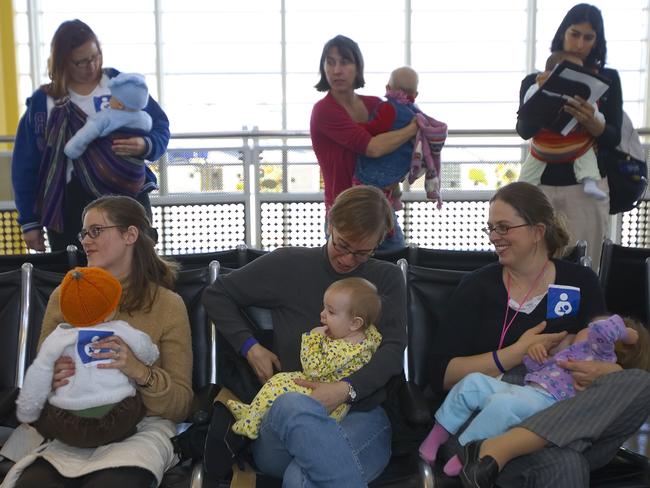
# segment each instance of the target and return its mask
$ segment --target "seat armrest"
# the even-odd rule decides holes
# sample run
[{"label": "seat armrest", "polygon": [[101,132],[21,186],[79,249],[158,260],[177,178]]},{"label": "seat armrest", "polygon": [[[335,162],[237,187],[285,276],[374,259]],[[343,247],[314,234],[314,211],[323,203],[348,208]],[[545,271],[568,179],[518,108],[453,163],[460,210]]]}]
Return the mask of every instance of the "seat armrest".
[{"label": "seat armrest", "polygon": [[420,425],[428,425],[432,419],[432,414],[431,407],[427,401],[423,393],[418,386],[408,380],[403,385],[399,392],[400,408],[407,421],[413,424]]},{"label": "seat armrest", "polygon": [[643,455],[623,447],[620,447],[614,460],[618,460],[621,462],[629,463],[630,465],[634,465],[646,469],[650,469],[650,465],[649,461],[647,457]]},{"label": "seat armrest", "polygon": [[19,389],[15,387],[6,388],[0,389],[0,423],[6,425],[7,420],[12,417],[15,412],[15,402],[19,392]]},{"label": "seat armrest", "polygon": [[590,477],[590,486],[594,488],[604,488],[629,486],[632,487],[650,486],[650,467],[647,457],[620,447],[615,457],[607,464],[591,472]]},{"label": "seat armrest", "polygon": [[197,425],[209,423],[212,414],[214,399],[219,391],[220,387],[214,384],[209,384],[197,390],[195,390],[188,421]]}]

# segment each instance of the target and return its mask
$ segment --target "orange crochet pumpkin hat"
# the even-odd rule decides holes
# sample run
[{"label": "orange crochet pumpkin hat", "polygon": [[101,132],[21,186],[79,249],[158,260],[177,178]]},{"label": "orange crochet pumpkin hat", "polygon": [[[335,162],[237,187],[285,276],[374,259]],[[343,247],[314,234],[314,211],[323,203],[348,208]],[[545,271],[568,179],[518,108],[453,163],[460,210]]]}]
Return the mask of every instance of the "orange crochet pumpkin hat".
[{"label": "orange crochet pumpkin hat", "polygon": [[66,322],[77,327],[86,327],[105,321],[118,306],[122,291],[121,283],[112,275],[100,267],[77,267],[67,273],[62,282],[60,292],[60,307]]}]

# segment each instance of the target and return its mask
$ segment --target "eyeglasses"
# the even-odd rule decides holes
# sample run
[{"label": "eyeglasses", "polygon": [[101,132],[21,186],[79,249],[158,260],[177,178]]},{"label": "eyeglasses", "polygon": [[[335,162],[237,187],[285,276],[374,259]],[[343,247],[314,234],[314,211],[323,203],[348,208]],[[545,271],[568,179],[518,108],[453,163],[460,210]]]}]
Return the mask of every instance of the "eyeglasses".
[{"label": "eyeglasses", "polygon": [[92,239],[98,238],[102,231],[106,229],[117,228],[122,226],[114,225],[112,226],[94,226],[89,229],[83,229],[79,232],[77,236],[79,241],[82,242],[85,237],[88,236]]},{"label": "eyeglasses", "polygon": [[489,236],[492,232],[496,232],[499,235],[506,235],[510,230],[526,226],[530,226],[531,224],[527,223],[523,224],[511,226],[503,224],[499,224],[495,225],[487,224],[487,226],[481,229],[485,234]]},{"label": "eyeglasses", "polygon": [[71,60],[71,63],[77,68],[86,69],[91,63],[95,63],[102,55],[101,53],[97,53],[89,57],[77,61]]},{"label": "eyeglasses", "polygon": [[331,241],[334,248],[339,254],[346,255],[352,255],[355,260],[360,261],[366,261],[376,252],[376,247],[370,250],[363,250],[353,251],[346,245],[336,241],[334,237],[334,233],[332,230]]}]

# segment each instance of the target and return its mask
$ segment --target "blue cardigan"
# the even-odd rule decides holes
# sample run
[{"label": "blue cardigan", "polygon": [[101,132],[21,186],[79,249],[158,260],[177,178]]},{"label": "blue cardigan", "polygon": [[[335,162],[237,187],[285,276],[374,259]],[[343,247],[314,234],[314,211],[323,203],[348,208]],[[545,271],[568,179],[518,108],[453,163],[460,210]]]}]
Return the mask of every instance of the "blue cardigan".
[{"label": "blue cardigan", "polygon": [[[46,143],[45,138],[45,131],[47,123],[47,95],[43,89],[37,89],[26,102],[27,110],[20,120],[16,136],[12,158],[12,182],[15,195],[15,201],[18,212],[18,222],[21,226],[22,233],[42,227],[34,209],[37,195],[39,169]],[[151,116],[153,123],[150,133],[144,136],[146,147],[143,159],[154,161],[161,157],[166,151],[170,136],[169,121],[163,110],[153,98],[149,97],[148,103],[144,110]],[[143,191],[150,191],[157,188],[157,179],[153,172],[147,167]],[[105,68],[104,73],[110,78],[115,77],[120,72],[112,68]]]}]

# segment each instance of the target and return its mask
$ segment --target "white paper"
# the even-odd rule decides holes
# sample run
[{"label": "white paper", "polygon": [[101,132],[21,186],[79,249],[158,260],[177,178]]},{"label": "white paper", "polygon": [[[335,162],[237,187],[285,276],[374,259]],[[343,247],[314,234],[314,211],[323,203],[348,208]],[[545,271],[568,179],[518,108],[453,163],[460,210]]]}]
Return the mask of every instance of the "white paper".
[{"label": "white paper", "polygon": [[[591,104],[595,103],[608,89],[608,85],[604,83],[599,79],[571,69],[572,68],[565,68],[559,75],[559,77],[584,84],[589,88],[590,92],[587,102]],[[566,126],[562,129],[561,134],[565,137],[577,124],[577,120],[573,117]]]}]

